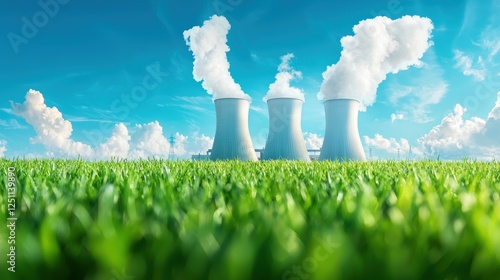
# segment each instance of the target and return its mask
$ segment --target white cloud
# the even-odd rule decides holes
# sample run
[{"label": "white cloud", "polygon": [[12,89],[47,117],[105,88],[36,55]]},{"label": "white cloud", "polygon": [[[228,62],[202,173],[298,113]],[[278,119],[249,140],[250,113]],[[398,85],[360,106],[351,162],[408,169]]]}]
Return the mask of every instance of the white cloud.
[{"label": "white cloud", "polygon": [[477,61],[476,67],[473,66],[473,62],[472,58],[466,55],[462,51],[456,50],[454,52],[454,59],[456,63],[454,67],[460,69],[464,75],[474,77],[475,80],[479,81],[483,81],[486,76],[486,72],[485,68],[484,63],[480,55]]},{"label": "white cloud", "polygon": [[236,83],[229,72],[230,65],[227,59],[226,53],[230,50],[227,44],[227,35],[231,26],[224,16],[213,15],[209,20],[204,21],[202,26],[196,26],[183,32],[184,39],[192,52],[194,57],[193,70],[193,77],[198,82],[202,81],[202,86],[208,93],[213,95],[213,99],[226,98],[230,97],[251,99],[243,92],[239,84]]},{"label": "white cloud", "polygon": [[402,120],[404,119],[404,115],[400,113],[396,114],[392,113],[394,114],[391,114],[391,120],[393,123],[397,120]]},{"label": "white cloud", "polygon": [[214,139],[210,137],[203,134],[199,136],[196,132],[190,137],[183,135],[179,133],[176,133],[175,138],[176,143],[174,149],[176,156],[183,157],[188,157],[192,155],[202,154],[206,154],[208,150],[212,148],[213,142]]},{"label": "white cloud", "polygon": [[304,141],[305,139],[307,149],[313,149],[317,150],[321,149],[323,142],[323,137],[322,137],[317,134],[306,132],[302,134],[304,134]]},{"label": "white cloud", "polygon": [[211,149],[213,144],[214,139],[208,136],[206,136],[202,134],[200,137],[196,136],[194,137],[193,148],[191,149],[191,153],[193,154],[202,153],[206,153],[208,149]]},{"label": "white cloud", "polygon": [[491,9],[492,13],[489,17],[489,24],[485,27],[481,33],[480,38],[481,46],[484,50],[488,52],[487,58],[488,62],[492,62],[495,56],[499,53],[500,49],[500,18],[498,15],[498,10],[500,7],[500,1],[493,1]]},{"label": "white cloud", "polygon": [[163,133],[163,129],[159,123],[156,121],[148,124],[142,125],[136,125],[137,131],[133,135],[133,145],[130,156],[133,158],[167,158],[169,153],[170,145],[168,140],[164,137]]},{"label": "white cloud", "polygon": [[79,156],[87,158],[92,156],[92,150],[90,146],[70,139],[72,132],[72,126],[70,122],[64,119],[60,111],[55,107],[50,108],[45,105],[43,95],[38,91],[30,89],[25,97],[25,101],[23,104],[11,103],[14,114],[22,117],[34,128],[37,133],[36,137],[31,139],[31,143],[40,143],[44,145],[48,151],[52,152],[56,155],[66,155],[71,157],[75,157]]},{"label": "white cloud", "polygon": [[417,16],[405,16],[396,20],[392,20],[386,17],[378,17],[362,21],[353,28],[355,36],[345,36],[340,40],[343,48],[340,59],[337,64],[329,66],[323,74],[324,78],[318,98],[326,100],[337,98],[350,98],[359,100],[361,104],[360,110],[364,111],[375,102],[378,85],[386,79],[387,74],[391,73],[395,74],[412,66],[422,66],[420,59],[432,44],[430,40],[433,25],[430,19]]},{"label": "white cloud", "polygon": [[484,46],[489,50],[489,54],[488,59],[491,61],[496,54],[500,51],[500,39],[494,40],[489,40],[487,39],[483,41]]},{"label": "white cloud", "polygon": [[304,94],[302,90],[295,87],[290,87],[290,82],[295,79],[299,79],[302,77],[302,73],[293,69],[289,64],[289,61],[295,56],[291,53],[281,56],[281,63],[278,68],[278,72],[275,77],[275,81],[270,85],[267,94],[263,100],[267,102],[267,100],[275,98],[297,98],[304,101]]},{"label": "white cloud", "polygon": [[440,153],[449,153],[457,150],[461,150],[466,147],[471,145],[471,139],[473,134],[480,132],[485,125],[485,121],[479,118],[473,118],[470,120],[464,120],[463,115],[467,110],[458,104],[454,107],[454,112],[446,116],[439,125],[435,126],[430,132],[419,139],[419,142],[433,154]]},{"label": "white cloud", "polygon": [[[496,103],[494,107],[489,114],[486,120],[476,117],[465,119],[464,115],[468,110],[459,104],[455,105],[453,112],[444,117],[441,123],[432,128],[428,133],[418,139],[419,147],[412,147],[412,154],[418,157],[427,156],[436,157],[438,156],[443,159],[456,160],[463,157],[474,158],[480,160],[500,159],[500,93],[499,91]],[[364,141],[367,148],[371,148],[391,154],[397,154],[398,150],[402,156],[409,153],[409,144],[407,140],[402,137],[399,141],[394,138],[385,139],[381,134],[376,134],[374,139],[364,135]]]},{"label": "white cloud", "polygon": [[500,120],[500,93],[499,91],[496,103],[494,107],[490,113],[489,112],[488,118],[490,118],[496,120]]},{"label": "white cloud", "polygon": [[[71,122],[64,119],[60,111],[55,107],[50,108],[45,105],[43,96],[39,91],[31,90],[26,94],[26,99],[23,104],[11,103],[15,114],[21,116],[35,129],[37,135],[31,142],[45,145],[48,156],[53,157],[74,158],[79,156],[85,159],[91,159],[130,158],[134,159],[143,158],[168,158],[170,147],[168,140],[163,136],[163,129],[157,121],[142,125],[136,125],[132,138],[126,126],[122,123],[116,124],[111,136],[103,143],[93,148],[83,143],[71,140],[72,128]],[[195,133],[188,142],[188,137],[176,132],[175,154],[179,156],[188,156],[192,154],[205,153],[212,145],[214,139],[204,135],[199,136]],[[5,151],[5,145],[0,140],[0,149],[2,156]]]},{"label": "white cloud", "polygon": [[4,140],[0,140],[0,158],[6,157],[5,156],[5,152],[7,151],[6,144],[7,146],[7,142]]},{"label": "white cloud", "polygon": [[111,158],[116,158],[123,159],[128,157],[129,150],[130,148],[129,141],[131,138],[128,133],[128,128],[123,124],[122,123],[115,125],[112,135],[105,143],[99,145],[95,157],[104,159]]},{"label": "white cloud", "polygon": [[363,137],[365,144],[367,148],[372,148],[376,150],[380,150],[385,152],[391,154],[395,155],[399,153],[401,157],[410,157],[410,149],[411,151],[411,157],[415,156],[420,157],[424,155],[420,148],[416,147],[412,147],[407,139],[402,138],[398,141],[397,139],[393,138],[385,139],[381,134],[376,134],[373,139],[367,136]]},{"label": "white cloud", "polygon": [[454,112],[446,116],[439,125],[435,126],[430,132],[422,137],[418,140],[428,153],[440,156],[444,158],[455,159],[466,156],[467,157],[482,159],[500,158],[500,119],[498,113],[500,110],[500,92],[495,106],[490,113],[487,120],[482,119],[477,117],[473,117],[467,120],[463,117],[467,109],[458,104],[455,107]]}]

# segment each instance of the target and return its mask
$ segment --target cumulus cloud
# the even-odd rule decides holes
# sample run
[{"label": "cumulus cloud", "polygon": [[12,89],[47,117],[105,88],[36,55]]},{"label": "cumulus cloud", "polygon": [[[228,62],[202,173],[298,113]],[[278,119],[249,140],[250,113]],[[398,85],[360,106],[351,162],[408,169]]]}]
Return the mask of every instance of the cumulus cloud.
[{"label": "cumulus cloud", "polygon": [[391,114],[391,120],[393,123],[397,120],[402,120],[404,119],[404,115],[400,113],[396,114],[392,113],[394,114]]},{"label": "cumulus cloud", "polygon": [[187,157],[191,155],[206,154],[208,150],[212,148],[214,139],[210,137],[203,134],[199,136],[196,132],[190,137],[176,132],[175,139],[176,143],[174,149],[176,155],[182,157]]},{"label": "cumulus cloud", "polygon": [[489,112],[488,118],[491,119],[496,120],[500,120],[500,91],[498,94],[496,103],[494,107],[490,113]]},{"label": "cumulus cloud", "polygon": [[202,86],[209,94],[213,95],[213,99],[228,98],[241,98],[250,99],[250,97],[243,92],[239,84],[236,83],[229,72],[230,65],[227,59],[226,53],[230,50],[227,44],[227,35],[231,26],[224,16],[213,15],[209,20],[204,21],[202,26],[196,26],[183,32],[184,39],[192,52],[194,57],[193,70],[193,77],[198,82],[202,81]]},{"label": "cumulus cloud", "polygon": [[418,140],[428,153],[440,156],[444,158],[454,159],[462,157],[470,157],[480,159],[500,158],[500,119],[498,114],[500,111],[500,93],[498,93],[498,99],[494,107],[489,114],[486,120],[477,117],[473,117],[469,119],[464,119],[464,115],[467,109],[458,104],[455,106],[454,111],[445,117],[440,124],[436,126],[427,134],[422,137]]},{"label": "cumulus cloud", "polygon": [[142,125],[136,125],[136,131],[133,136],[133,147],[130,153],[131,158],[167,158],[169,153],[170,145],[168,140],[163,134],[163,129],[157,120],[148,124]]},{"label": "cumulus cloud", "polygon": [[116,158],[123,159],[128,157],[129,150],[130,148],[129,141],[131,138],[129,135],[127,127],[124,124],[120,123],[114,126],[115,127],[110,138],[109,137],[105,143],[99,145],[95,157],[104,159],[111,158]]},{"label": "cumulus cloud", "polygon": [[275,81],[270,85],[267,94],[264,98],[264,101],[275,98],[296,98],[304,101],[304,94],[302,90],[295,87],[290,87],[290,82],[295,79],[299,79],[302,77],[302,73],[292,68],[289,63],[294,56],[291,52],[281,57],[281,63],[278,68],[278,72],[275,77]]},{"label": "cumulus cloud", "polygon": [[[490,112],[486,120],[478,117],[471,117],[467,119],[464,116],[468,110],[459,104],[455,105],[453,112],[449,114],[442,119],[441,123],[432,128],[429,132],[418,139],[419,146],[411,148],[414,156],[420,157],[424,156],[437,157],[448,160],[455,160],[465,157],[483,160],[500,159],[500,93],[499,91],[495,106]],[[397,154],[399,149],[401,155],[409,153],[409,144],[407,140],[402,137],[399,141],[394,138],[385,139],[381,134],[376,134],[374,138],[364,136],[365,147],[371,148],[391,154]]]},{"label": "cumulus cloud", "polygon": [[407,16],[394,20],[381,16],[371,19],[363,20],[353,28],[354,36],[346,36],[341,39],[342,50],[340,59],[337,63],[327,67],[323,75],[323,81],[318,98],[325,100],[340,98],[347,98],[360,100],[360,110],[365,111],[367,106],[371,105],[375,102],[378,85],[386,79],[387,74],[391,73],[395,74],[412,66],[420,66],[423,55],[433,43],[430,41],[433,25],[430,19],[417,16]]},{"label": "cumulus cloud", "polygon": [[464,52],[455,49],[454,54],[454,59],[456,63],[454,67],[460,69],[464,75],[474,77],[475,80],[479,81],[483,81],[486,76],[486,72],[485,68],[484,63],[481,57],[478,58],[477,63],[477,68],[474,68],[472,58],[464,54]]},{"label": "cumulus cloud", "polygon": [[7,151],[6,147],[7,143],[5,140],[0,140],[0,158],[1,158],[5,157],[5,152]]},{"label": "cumulus cloud", "polygon": [[207,150],[212,148],[213,144],[214,138],[209,137],[202,134],[201,136],[194,135],[194,139],[192,148],[190,150],[192,154],[202,154],[207,152]]},{"label": "cumulus cloud", "polygon": [[[55,107],[50,108],[46,106],[43,96],[39,91],[29,90],[23,104],[12,103],[13,113],[24,118],[36,131],[37,136],[32,139],[32,143],[40,143],[45,146],[48,156],[55,157],[94,159],[127,158],[135,159],[144,158],[168,158],[170,147],[168,140],[163,136],[163,129],[158,121],[142,125],[136,125],[135,130],[131,138],[128,128],[122,123],[116,124],[110,137],[104,142],[93,148],[88,145],[71,139],[72,129],[71,122],[64,119],[61,112]],[[188,142],[188,137],[176,132],[175,138],[177,143],[174,149],[176,156],[188,156],[192,154],[205,153],[213,145],[213,138],[203,135],[199,136],[195,133]],[[0,156],[5,152],[5,141],[0,141]]]},{"label": "cumulus cloud", "polygon": [[406,158],[415,156],[420,157],[424,155],[420,148],[416,147],[412,147],[407,139],[402,138],[398,141],[397,139],[393,138],[385,139],[381,134],[376,134],[373,139],[367,136],[363,137],[365,144],[367,148],[371,148],[389,153],[394,155],[399,153],[401,156]]},{"label": "cumulus cloud", "polygon": [[324,138],[314,133],[305,132],[303,135],[304,135],[304,141],[305,139],[307,149],[312,149],[317,150],[321,149],[323,142]]},{"label": "cumulus cloud", "polygon": [[467,109],[458,104],[457,104],[454,109],[453,113],[451,113],[444,118],[439,125],[435,126],[430,132],[419,139],[419,142],[433,154],[450,154],[455,151],[470,147],[471,141],[473,135],[480,132],[484,127],[486,123],[485,121],[479,118],[475,117],[469,120],[464,120],[463,116]]},{"label": "cumulus cloud", "polygon": [[64,119],[61,112],[55,107],[47,107],[45,103],[43,95],[38,91],[30,89],[25,96],[25,102],[22,104],[11,102],[14,114],[22,117],[34,128],[37,133],[36,137],[30,139],[32,143],[40,143],[46,147],[50,151],[58,155],[65,155],[73,157],[81,156],[82,157],[92,157],[92,148],[85,144],[75,141],[70,138],[72,133],[72,126],[70,122]]}]

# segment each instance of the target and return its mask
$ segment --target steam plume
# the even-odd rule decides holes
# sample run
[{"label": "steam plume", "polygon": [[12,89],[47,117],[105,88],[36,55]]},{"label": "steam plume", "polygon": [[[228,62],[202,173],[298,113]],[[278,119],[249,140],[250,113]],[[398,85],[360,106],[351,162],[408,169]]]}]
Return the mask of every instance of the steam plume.
[{"label": "steam plume", "polygon": [[264,101],[275,98],[296,98],[304,101],[304,94],[301,89],[296,88],[290,86],[290,82],[295,79],[299,79],[302,77],[302,73],[292,68],[289,64],[289,61],[295,56],[291,53],[281,56],[281,63],[278,68],[278,72],[275,77],[276,78],[275,82],[270,85],[267,94],[264,98]]},{"label": "steam plume", "polygon": [[194,60],[193,75],[194,79],[198,82],[202,81],[202,86],[209,94],[213,95],[214,100],[222,98],[244,98],[249,100],[251,98],[241,90],[240,85],[235,82],[229,71],[230,64],[227,59],[226,53],[230,50],[227,44],[227,35],[231,26],[225,17],[221,16],[213,15],[210,19],[205,21],[202,26],[196,26],[184,32],[183,35],[186,42],[193,54]]},{"label": "steam plume", "polygon": [[406,70],[411,66],[419,66],[423,63],[419,60],[432,44],[430,40],[433,27],[432,21],[428,18],[416,16],[407,16],[394,20],[382,16],[362,21],[353,28],[354,36],[346,36],[341,39],[342,50],[340,59],[337,63],[327,67],[323,74],[324,78],[318,98],[325,100],[344,98],[360,100],[360,110],[365,111],[367,106],[371,105],[375,102],[377,88],[380,83],[385,80],[388,73],[397,73],[402,70]]}]

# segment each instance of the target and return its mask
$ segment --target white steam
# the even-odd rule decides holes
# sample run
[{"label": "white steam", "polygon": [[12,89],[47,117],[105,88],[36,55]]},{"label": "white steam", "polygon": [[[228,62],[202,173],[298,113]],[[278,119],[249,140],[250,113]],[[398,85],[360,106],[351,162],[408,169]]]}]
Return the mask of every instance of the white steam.
[{"label": "white steam", "polygon": [[302,90],[294,87],[290,87],[290,82],[295,79],[299,79],[302,78],[302,73],[292,68],[289,64],[289,62],[294,56],[292,52],[281,57],[281,63],[278,68],[278,72],[275,77],[276,78],[275,82],[270,85],[267,94],[264,98],[264,102],[270,99],[279,98],[296,98],[304,101],[304,94]]},{"label": "white steam", "polygon": [[235,82],[229,71],[230,64],[227,59],[226,53],[230,50],[227,44],[227,35],[231,26],[225,17],[221,16],[213,15],[210,19],[205,21],[202,26],[196,26],[184,32],[183,35],[186,42],[193,54],[194,59],[193,68],[193,77],[198,82],[202,81],[202,86],[209,94],[213,95],[214,100],[222,98],[244,98],[250,100],[250,97],[242,91],[240,85]]},{"label": "white steam", "polygon": [[433,27],[432,21],[428,18],[416,16],[407,16],[394,20],[382,16],[362,21],[353,28],[354,36],[346,36],[341,39],[342,51],[338,63],[327,67],[323,75],[323,81],[318,98],[324,100],[344,98],[360,100],[360,110],[365,111],[366,107],[371,105],[375,102],[378,85],[385,80],[388,73],[397,73],[402,70],[406,70],[411,66],[420,66],[422,56],[432,44],[430,40]]}]

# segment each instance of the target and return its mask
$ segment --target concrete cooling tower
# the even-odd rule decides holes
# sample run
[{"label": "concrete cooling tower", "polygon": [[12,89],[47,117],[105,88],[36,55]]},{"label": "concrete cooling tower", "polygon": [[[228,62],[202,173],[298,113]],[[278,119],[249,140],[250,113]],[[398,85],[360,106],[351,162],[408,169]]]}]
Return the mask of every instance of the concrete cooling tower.
[{"label": "concrete cooling tower", "polygon": [[346,160],[365,161],[366,159],[364,151],[361,142],[358,130],[358,113],[359,103],[357,100],[349,99],[332,99],[324,102],[326,121],[326,127],[324,141],[320,153],[319,160],[337,160],[342,161]]},{"label": "concrete cooling tower", "polygon": [[248,116],[250,104],[250,101],[242,98],[222,98],[214,101],[216,109],[216,131],[213,145],[210,157],[211,160],[225,160],[238,159],[242,161],[257,161],[257,157],[251,140],[248,125]]},{"label": "concrete cooling tower", "polygon": [[306,147],[301,128],[301,115],[303,100],[292,98],[275,98],[267,101],[269,113],[269,133],[265,148],[263,152],[262,159],[267,160],[275,160],[279,159],[296,160],[310,161],[309,155]]}]

